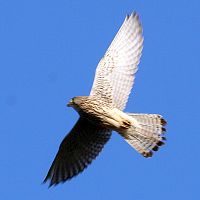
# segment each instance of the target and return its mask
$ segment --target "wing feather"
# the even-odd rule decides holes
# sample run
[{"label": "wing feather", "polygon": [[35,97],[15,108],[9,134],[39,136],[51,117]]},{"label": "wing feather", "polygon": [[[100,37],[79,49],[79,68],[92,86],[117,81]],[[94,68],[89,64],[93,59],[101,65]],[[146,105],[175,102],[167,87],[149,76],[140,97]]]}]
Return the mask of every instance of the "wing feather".
[{"label": "wing feather", "polygon": [[92,160],[96,158],[103,148],[105,144],[109,139],[111,135],[111,131],[107,129],[93,125],[92,123],[87,120],[83,118],[79,118],[76,124],[69,134],[65,137],[61,144],[58,152],[54,160],[44,181],[50,180],[50,186],[55,185],[61,182],[65,182],[66,180],[70,179],[78,174],[84,170],[92,161]]},{"label": "wing feather", "polygon": [[134,84],[135,74],[137,71],[141,55],[143,44],[142,28],[139,19],[138,15],[135,13],[130,14],[132,15],[126,17],[121,27],[109,47],[104,56],[99,63],[97,67],[93,84],[90,95],[94,95],[104,99],[109,102],[115,107],[121,110],[125,108],[130,93],[133,85]]}]

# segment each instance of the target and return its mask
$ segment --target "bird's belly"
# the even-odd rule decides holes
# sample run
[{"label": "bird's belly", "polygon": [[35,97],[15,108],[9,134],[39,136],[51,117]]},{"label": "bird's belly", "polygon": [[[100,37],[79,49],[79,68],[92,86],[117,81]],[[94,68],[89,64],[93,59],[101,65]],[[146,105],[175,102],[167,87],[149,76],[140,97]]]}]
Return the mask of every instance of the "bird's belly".
[{"label": "bird's belly", "polygon": [[101,107],[101,109],[98,108],[101,106],[93,106],[93,109],[90,110],[86,109],[79,112],[80,116],[81,116],[88,119],[90,122],[99,126],[102,126],[106,128],[114,130],[118,132],[123,131],[121,130],[127,129],[131,126],[136,125],[137,121],[127,114],[116,108]]}]

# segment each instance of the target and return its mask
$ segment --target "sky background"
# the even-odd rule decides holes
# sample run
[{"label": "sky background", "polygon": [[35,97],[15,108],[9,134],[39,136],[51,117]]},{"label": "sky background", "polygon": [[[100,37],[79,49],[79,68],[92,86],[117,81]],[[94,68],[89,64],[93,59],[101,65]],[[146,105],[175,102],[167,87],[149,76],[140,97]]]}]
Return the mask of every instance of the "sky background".
[{"label": "sky background", "polygon": [[[0,0],[0,128],[0,178],[0,199],[5,200],[21,199],[38,200],[70,199],[105,200],[110,199],[151,200],[160,199],[164,200],[175,199],[200,199],[200,150],[199,146],[200,138],[200,131],[198,126],[200,122],[200,15],[200,0],[141,1],[137,0],[79,0],[75,1],[65,0],[56,1],[48,0],[36,0],[32,1],[20,0]],[[160,113],[168,120],[167,143],[151,160],[143,158],[115,133],[98,158],[82,174],[68,182],[49,189],[47,184],[41,184],[52,162],[61,141],[73,126],[78,117],[77,113],[66,105],[70,98],[79,95],[88,95],[91,88],[97,63],[103,55],[123,21],[126,14],[135,11],[139,12],[144,31],[144,48],[133,91],[130,96],[126,110],[130,112]]]}]

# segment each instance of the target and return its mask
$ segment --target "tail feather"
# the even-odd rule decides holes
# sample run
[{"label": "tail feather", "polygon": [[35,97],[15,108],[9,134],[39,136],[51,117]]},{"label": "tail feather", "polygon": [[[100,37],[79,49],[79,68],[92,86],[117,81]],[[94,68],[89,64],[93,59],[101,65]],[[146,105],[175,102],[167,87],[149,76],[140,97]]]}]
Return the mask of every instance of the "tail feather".
[{"label": "tail feather", "polygon": [[163,136],[163,133],[167,130],[163,127],[166,125],[166,121],[163,119],[161,115],[155,114],[143,114],[127,113],[128,115],[132,117],[138,122],[138,126],[132,126],[128,129],[122,133],[120,133],[129,144],[145,157],[150,157],[153,155],[153,151],[157,151],[158,150],[160,146],[164,145],[164,141],[167,139]]}]

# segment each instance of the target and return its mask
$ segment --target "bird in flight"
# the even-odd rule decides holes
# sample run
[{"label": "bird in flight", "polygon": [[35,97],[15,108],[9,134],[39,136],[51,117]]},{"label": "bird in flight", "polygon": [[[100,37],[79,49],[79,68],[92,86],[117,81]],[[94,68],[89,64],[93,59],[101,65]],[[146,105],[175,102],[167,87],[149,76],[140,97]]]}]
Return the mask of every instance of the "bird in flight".
[{"label": "bird in flight", "polygon": [[154,151],[157,151],[164,143],[165,139],[164,135],[166,122],[160,114],[149,114],[127,113],[123,112],[133,85],[140,60],[143,44],[142,27],[137,13],[133,12],[131,15],[127,15],[123,23],[103,57],[100,61],[97,67],[92,88],[89,96],[78,96],[73,98],[69,101],[68,106],[73,108],[78,112],[80,116],[74,127],[64,139],[60,145],[58,152],[52,164],[44,181],[50,181],[50,186],[66,181],[77,175],[81,172],[96,158],[110,138],[113,130],[120,134],[124,139],[131,146],[143,156],[147,158],[152,156]]}]

